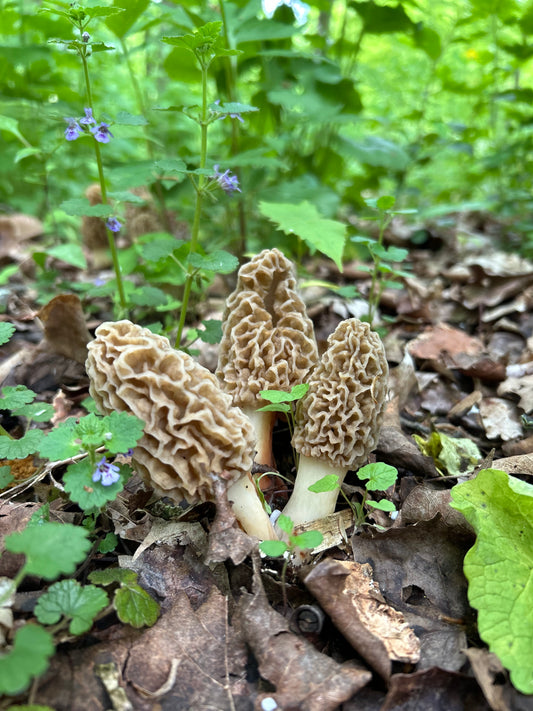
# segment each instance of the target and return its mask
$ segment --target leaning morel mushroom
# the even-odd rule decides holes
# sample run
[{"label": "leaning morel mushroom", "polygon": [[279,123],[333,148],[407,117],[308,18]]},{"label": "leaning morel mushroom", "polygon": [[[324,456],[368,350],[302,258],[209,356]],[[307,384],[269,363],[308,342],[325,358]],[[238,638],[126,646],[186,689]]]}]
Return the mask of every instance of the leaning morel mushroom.
[{"label": "leaning morel mushroom", "polygon": [[266,404],[259,394],[263,390],[273,389],[289,392],[293,386],[304,382],[318,360],[317,349],[312,322],[306,314],[305,304],[296,291],[296,280],[292,264],[278,249],[263,251],[239,269],[237,287],[227,300],[223,320],[223,335],[220,346],[217,374],[225,391],[232,396],[234,404],[240,406],[253,423],[257,438],[256,463],[272,465],[272,430],[275,412],[257,412],[258,408]]},{"label": "leaning morel mushroom", "polygon": [[247,419],[238,408],[232,406],[230,397],[221,391],[216,377],[187,354],[174,350],[168,340],[126,320],[103,323],[96,331],[96,338],[88,346],[87,372],[90,378],[90,392],[99,410],[105,415],[115,411],[129,411],[145,421],[144,434],[133,453],[134,465],[145,481],[157,494],[168,497],[178,503],[186,499],[190,504],[214,500],[214,485],[217,477],[228,481],[227,494],[237,518],[246,532],[261,539],[273,537],[273,528],[262,506],[249,473],[254,449],[253,429]]},{"label": "leaning morel mushroom", "polygon": [[341,322],[328,341],[328,347],[309,381],[310,388],[299,405],[295,430],[292,442],[300,456],[298,469],[293,492],[283,512],[296,524],[313,521],[333,513],[339,490],[314,494],[307,489],[326,475],[337,474],[340,486],[348,470],[356,470],[365,463],[369,454],[376,445],[383,415],[387,390],[388,366],[383,345],[378,335],[370,329],[369,325],[354,318]]}]

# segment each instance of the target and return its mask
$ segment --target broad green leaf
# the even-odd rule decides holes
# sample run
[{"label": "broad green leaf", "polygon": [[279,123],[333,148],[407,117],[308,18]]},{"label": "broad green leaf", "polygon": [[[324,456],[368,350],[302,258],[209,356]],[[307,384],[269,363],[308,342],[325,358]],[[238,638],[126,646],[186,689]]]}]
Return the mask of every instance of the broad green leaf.
[{"label": "broad green leaf", "polygon": [[40,443],[44,434],[42,430],[33,429],[26,432],[24,436],[19,439],[13,439],[4,435],[0,435],[0,459],[22,459],[29,455],[38,451]]},{"label": "broad green leaf", "polygon": [[107,568],[102,570],[92,571],[88,577],[91,582],[100,585],[109,585],[114,583],[127,584],[135,584],[137,580],[137,574],[135,571],[125,568]]},{"label": "broad green leaf", "polygon": [[200,330],[198,333],[200,339],[204,342],[212,344],[220,343],[222,336],[222,321],[214,319],[210,319],[208,320],[203,320],[204,330]]},{"label": "broad green leaf", "polygon": [[157,160],[154,164],[157,173],[163,175],[169,173],[183,173],[187,172],[187,165],[183,160],[174,158]]},{"label": "broad green leaf", "polygon": [[70,499],[86,512],[99,510],[116,497],[123,489],[125,483],[131,475],[131,468],[125,465],[119,465],[120,477],[117,482],[106,487],[100,481],[92,482],[93,469],[88,457],[78,462],[69,465],[63,479],[65,490],[69,495]]},{"label": "broad green leaf", "polygon": [[381,510],[387,512],[391,512],[396,511],[396,507],[391,501],[384,499],[377,501],[367,499],[365,503],[373,508]]},{"label": "broad green leaf", "polygon": [[143,238],[150,237],[149,241],[139,246],[142,256],[146,261],[155,262],[167,257],[175,250],[182,245],[182,242],[171,236],[166,233],[153,233],[150,235],[144,235]]},{"label": "broad green leaf", "polygon": [[136,289],[130,291],[128,298],[131,303],[138,306],[149,307],[155,307],[167,304],[168,300],[168,295],[162,290],[157,287],[149,285],[143,285]]},{"label": "broad green leaf", "polygon": [[[133,449],[143,434],[144,422],[140,419],[131,413],[114,411],[109,415],[102,418],[104,425],[106,434],[105,439],[105,444],[108,450],[111,454],[126,453],[129,449]],[[111,434],[111,437],[106,435]]]},{"label": "broad green leaf", "polygon": [[22,531],[8,535],[5,539],[6,550],[15,553],[23,553],[26,557],[26,562],[24,568],[26,574],[35,575],[51,580],[62,575],[70,575],[75,571],[77,564],[84,560],[91,546],[90,542],[87,538],[87,532],[78,526],[66,523],[44,522],[37,525],[29,526]]},{"label": "broad green leaf", "polygon": [[[122,38],[127,34],[137,20],[147,8],[149,4],[149,0],[127,0],[127,2],[119,0],[119,5],[123,4],[127,10],[126,12],[121,12],[107,18],[105,23],[109,28],[117,37]],[[115,0],[114,5],[118,5]]]},{"label": "broad green leaf", "polygon": [[75,427],[75,435],[81,442],[82,447],[87,449],[99,446],[112,437],[106,436],[108,428],[103,417],[99,417],[92,413],[84,417],[80,418]]},{"label": "broad green leaf", "polygon": [[5,488],[14,481],[14,477],[11,473],[11,467],[7,465],[0,466],[0,490]]},{"label": "broad green leaf", "polygon": [[13,414],[18,415],[16,416],[22,415],[35,422],[47,422],[52,419],[55,413],[53,405],[49,403],[39,402],[34,402],[18,408],[13,408]]},{"label": "broad green leaf", "polygon": [[98,553],[105,554],[114,551],[118,544],[118,538],[116,534],[109,532],[100,542],[98,546]]},{"label": "broad green leaf", "polygon": [[305,201],[297,205],[284,203],[274,203],[260,202],[259,207],[262,214],[277,225],[278,229],[289,235],[293,234],[303,239],[312,249],[316,249],[332,259],[342,272],[342,257],[346,236],[346,225],[340,222],[324,218],[319,214],[315,206],[307,201]]},{"label": "broad green leaf", "polygon": [[451,488],[452,507],[462,512],[476,532],[476,542],[464,558],[464,572],[469,584],[468,589],[469,602],[478,612],[478,629],[481,637],[509,671],[513,685],[523,694],[533,694],[533,680],[531,661],[533,657],[533,539],[533,486],[497,469],[481,470],[475,478]]},{"label": "broad green leaf", "polygon": [[54,652],[54,645],[52,635],[40,626],[33,624],[27,624],[16,631],[12,649],[0,658],[0,694],[15,695],[27,689],[32,679],[44,673],[48,667],[49,661]]},{"label": "broad green leaf", "polygon": [[332,474],[328,474],[330,475],[326,475],[308,487],[308,490],[314,493],[320,493],[329,492],[339,488],[339,476]]},{"label": "broad green leaf", "polygon": [[114,605],[118,616],[122,623],[128,624],[135,628],[139,628],[145,626],[152,626],[156,622],[159,615],[159,605],[146,591],[137,584],[129,584],[116,591],[114,598]]},{"label": "broad green leaf", "polygon": [[254,107],[254,106],[237,102],[229,102],[222,104],[216,104],[214,103],[209,106],[209,109],[213,112],[219,113],[222,116],[227,116],[231,114],[240,114],[244,113],[255,112],[259,110],[258,107]]},{"label": "broad green leaf", "polygon": [[396,200],[394,196],[387,195],[379,197],[376,201],[376,208],[382,211],[386,211],[390,210],[394,207]]},{"label": "broad green leaf", "polygon": [[218,42],[223,22],[217,21],[207,23],[199,28],[192,34],[185,34],[173,36],[163,36],[162,41],[168,44],[186,49],[196,54],[200,54],[204,55],[213,51]]},{"label": "broad green leaf", "polygon": [[398,472],[396,468],[382,462],[375,462],[364,466],[357,471],[358,478],[365,481],[369,480],[365,485],[368,491],[385,491],[397,481]]},{"label": "broad green leaf", "polygon": [[144,126],[148,124],[147,119],[142,115],[133,115],[125,111],[119,111],[115,119],[114,123],[118,125]]},{"label": "broad green leaf", "polygon": [[225,274],[233,272],[238,268],[238,259],[230,253],[223,250],[216,250],[211,253],[204,256],[193,252],[189,257],[189,261],[192,266],[199,269]]},{"label": "broad green leaf", "polygon": [[257,412],[286,412],[286,413],[291,411],[291,406],[286,403],[281,402],[277,403],[273,403],[269,404],[257,409]]},{"label": "broad green leaf", "polygon": [[424,455],[432,457],[440,472],[456,476],[472,471],[481,458],[481,454],[475,442],[466,438],[454,438],[437,431],[433,431],[427,440],[418,435],[412,435],[419,448]]},{"label": "broad green leaf", "polygon": [[68,579],[55,583],[49,587],[48,591],[40,596],[34,611],[38,621],[44,624],[55,624],[64,616],[71,619],[69,626],[70,634],[79,635],[90,629],[96,616],[108,603],[107,594],[100,588],[91,585],[81,586],[76,580]]},{"label": "broad green leaf", "polygon": [[47,249],[47,254],[80,269],[87,269],[87,262],[81,246],[76,244],[64,244],[62,245],[58,245]]},{"label": "broad green leaf", "polygon": [[321,532],[317,530],[310,530],[295,536],[291,536],[291,543],[297,546],[301,549],[311,549],[315,548],[321,544],[323,540],[323,536]]},{"label": "broad green leaf", "polygon": [[0,409],[13,410],[21,407],[27,404],[32,403],[36,396],[35,392],[34,392],[23,385],[19,385],[15,386],[7,386],[1,389]]},{"label": "broad green leaf", "polygon": [[67,213],[67,214],[75,216],[84,216],[84,215],[104,218],[112,216],[114,213],[114,208],[108,204],[102,204],[100,203],[92,206],[87,198],[77,198],[68,200],[62,202],[59,207]]},{"label": "broad green leaf", "polygon": [[292,533],[294,527],[294,523],[291,518],[283,514],[281,514],[278,518],[276,522],[277,527],[278,527],[284,532],[288,534]]},{"label": "broad green leaf", "polygon": [[[9,341],[16,329],[14,325],[10,323],[4,321],[0,323],[0,345],[3,345]],[[18,266],[17,269],[18,272]]]},{"label": "broad green leaf", "polygon": [[274,390],[264,390],[259,393],[263,399],[267,400],[273,403],[292,402],[300,399],[305,395],[309,388],[309,384],[303,383],[292,386],[291,391],[289,392]]},{"label": "broad green leaf", "polygon": [[284,541],[265,540],[260,543],[259,546],[260,551],[265,555],[274,558],[283,556],[288,549],[288,545]]},{"label": "broad green leaf", "polygon": [[70,458],[80,453],[81,448],[78,439],[77,425],[75,418],[69,418],[61,423],[48,432],[42,439],[39,444],[38,451],[41,456],[52,461],[62,461]]},{"label": "broad green leaf", "polygon": [[27,142],[23,135],[20,132],[18,126],[18,121],[10,116],[0,115],[0,131],[4,131],[10,133],[23,143],[27,145]]},{"label": "broad green leaf", "polygon": [[385,6],[379,5],[371,0],[364,2],[350,2],[349,6],[355,10],[360,16],[363,21],[365,32],[375,34],[384,34],[398,32],[408,32],[414,25],[401,4],[394,6]]}]

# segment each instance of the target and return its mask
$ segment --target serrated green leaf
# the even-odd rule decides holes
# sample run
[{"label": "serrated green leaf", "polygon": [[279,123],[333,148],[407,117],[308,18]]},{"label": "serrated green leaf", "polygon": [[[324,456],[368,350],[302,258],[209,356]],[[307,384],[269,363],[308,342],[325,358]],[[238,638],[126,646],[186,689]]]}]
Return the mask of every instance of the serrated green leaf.
[{"label": "serrated green leaf", "polygon": [[114,583],[127,584],[135,584],[137,580],[137,574],[135,571],[125,568],[107,568],[103,570],[92,571],[88,577],[91,582],[100,585],[109,585]]},{"label": "serrated green leaf", "polygon": [[478,629],[481,637],[509,671],[513,685],[523,694],[533,694],[533,677],[531,671],[531,661],[533,657],[533,607],[531,603],[533,592],[533,486],[497,469],[481,470],[475,478],[455,486],[451,489],[452,507],[460,511],[474,528],[477,536],[475,544],[467,553],[464,560],[464,572],[469,584],[468,589],[469,602],[478,612]]},{"label": "serrated green leaf", "polygon": [[105,436],[107,429],[103,418],[91,413],[84,417],[80,418],[75,427],[75,435],[80,440],[83,447],[87,449],[100,446],[107,438]]},{"label": "serrated green leaf", "polygon": [[62,461],[70,458],[80,453],[81,447],[77,440],[78,436],[76,426],[76,420],[73,418],[69,418],[61,423],[48,432],[41,440],[39,444],[38,450],[41,457],[54,461]]},{"label": "serrated green leaf", "polygon": [[218,21],[207,23],[199,28],[192,34],[185,34],[173,36],[164,36],[161,41],[171,45],[184,48],[196,54],[200,49],[203,54],[212,51],[219,38],[222,27],[222,22]]},{"label": "serrated green leaf", "polygon": [[19,416],[23,416],[35,422],[46,422],[52,419],[55,413],[53,405],[49,403],[39,402],[35,402],[13,409],[13,414]]},{"label": "serrated green leaf", "polygon": [[367,499],[365,503],[373,508],[381,510],[387,512],[391,512],[396,511],[396,507],[391,501],[384,499],[377,501]]},{"label": "serrated green leaf", "polygon": [[124,485],[131,476],[131,469],[126,465],[119,465],[120,479],[115,483],[105,487],[100,481],[92,482],[93,469],[88,457],[78,462],[69,465],[63,479],[65,490],[69,495],[70,499],[86,512],[98,511],[109,502],[114,500],[123,489]]},{"label": "serrated green leaf", "polygon": [[183,245],[183,242],[171,236],[167,233],[152,233],[143,236],[143,238],[149,238],[149,241],[139,246],[142,257],[147,261],[156,262],[167,257],[171,254],[178,248]]},{"label": "serrated green leaf", "polygon": [[276,224],[279,229],[288,235],[292,234],[301,238],[313,249],[318,250],[333,260],[341,272],[342,270],[342,258],[346,236],[346,225],[340,222],[324,218],[320,215],[315,206],[307,201],[297,204],[259,202],[260,213]]},{"label": "serrated green leaf", "polygon": [[9,341],[16,329],[14,325],[3,320],[0,324],[0,345],[3,345]]},{"label": "serrated green leaf", "polygon": [[118,544],[118,538],[116,534],[109,532],[100,542],[98,546],[98,552],[102,554],[106,554],[114,550]]},{"label": "serrated green leaf", "polygon": [[0,459],[22,459],[29,455],[38,451],[43,435],[42,430],[32,429],[25,433],[25,435],[19,439],[11,439],[10,437],[3,435],[0,436]]},{"label": "serrated green leaf", "polygon": [[105,22],[105,23],[109,28],[117,37],[122,38],[128,33],[138,18],[139,18],[149,5],[149,0],[128,0],[123,4],[127,6],[127,12],[122,12],[109,17]]},{"label": "serrated green leaf", "polygon": [[222,323],[220,320],[210,319],[208,320],[203,320],[204,330],[200,330],[198,333],[199,338],[204,342],[212,344],[215,344],[220,342],[222,338]]},{"label": "serrated green leaf", "polygon": [[303,533],[299,534],[295,536],[291,536],[291,543],[299,548],[303,550],[307,549],[311,549],[315,548],[321,544],[323,540],[323,536],[321,532],[317,530],[310,530]]},{"label": "serrated green leaf", "polygon": [[396,482],[398,476],[398,472],[396,468],[382,462],[377,462],[368,464],[357,471],[358,478],[365,481],[369,480],[365,485],[368,491],[385,491]]},{"label": "serrated green leaf", "polygon": [[28,624],[16,631],[12,649],[6,654],[0,657],[0,694],[15,695],[27,689],[32,679],[44,673],[48,667],[49,661],[54,652],[54,645],[52,635],[40,626],[33,624]]},{"label": "serrated green leaf", "polygon": [[90,6],[86,5],[83,9],[86,14],[92,18],[101,17],[109,17],[116,14],[125,12],[124,8],[115,7],[99,6]]},{"label": "serrated green leaf", "polygon": [[259,543],[259,549],[264,555],[275,558],[283,556],[288,549],[288,545],[282,541],[269,540],[265,540]]},{"label": "serrated green leaf", "polygon": [[168,295],[162,290],[156,287],[149,285],[144,285],[130,292],[128,296],[132,304],[145,307],[152,306],[152,307],[164,305],[168,302]]},{"label": "serrated green leaf", "polygon": [[55,624],[64,616],[71,619],[68,630],[75,635],[80,635],[90,629],[96,616],[108,603],[107,594],[100,588],[91,585],[81,586],[76,580],[68,579],[57,582],[50,586],[47,592],[40,596],[34,611],[38,621],[44,624]]},{"label": "serrated green leaf", "polygon": [[159,615],[159,604],[142,588],[137,584],[129,584],[116,591],[113,602],[119,618],[122,622],[135,628],[139,628],[145,626],[152,626],[156,622]]},{"label": "serrated green leaf", "polygon": [[105,444],[109,452],[113,454],[126,453],[129,449],[133,449],[143,434],[144,423],[141,419],[130,413],[114,411],[109,415],[102,418],[106,434],[111,434],[111,437],[105,437]]},{"label": "serrated green leaf", "polygon": [[141,126],[148,125],[148,120],[142,115],[134,115],[129,113],[125,111],[119,111],[115,119],[114,124],[120,125]]},{"label": "serrated green leaf", "polygon": [[66,263],[81,269],[87,269],[87,262],[81,246],[76,244],[63,244],[48,248],[46,254],[60,260]]},{"label": "serrated green leaf", "polygon": [[87,532],[81,528],[68,523],[44,522],[38,525],[29,526],[22,531],[8,535],[5,539],[5,549],[15,553],[23,553],[26,557],[26,562],[24,568],[26,574],[35,575],[51,580],[61,575],[69,575],[73,573],[76,567],[86,556],[91,546],[90,542],[87,537]]},{"label": "serrated green leaf", "polygon": [[67,214],[75,216],[84,216],[84,215],[104,218],[112,216],[114,212],[113,206],[100,203],[92,206],[87,198],[77,198],[64,201],[59,205],[60,209],[64,210]]},{"label": "serrated green leaf", "polygon": [[340,488],[339,483],[339,476],[332,474],[328,474],[330,475],[326,475],[308,487],[308,490],[314,493],[320,493],[329,492]]},{"label": "serrated green leaf", "polygon": [[238,114],[259,111],[258,107],[254,107],[254,106],[237,102],[227,102],[223,104],[216,104],[214,103],[209,106],[209,109],[213,112],[219,113],[223,115]]},{"label": "serrated green leaf", "polygon": [[281,514],[276,521],[276,525],[284,532],[288,534],[292,533],[294,527],[294,523],[290,517],[283,514]]},{"label": "serrated green leaf", "polygon": [[217,250],[204,256],[196,253],[189,254],[189,261],[192,266],[199,269],[225,274],[235,271],[238,267],[238,259],[231,254],[223,250]]},{"label": "serrated green leaf", "polygon": [[18,385],[16,386],[7,386],[1,389],[2,396],[0,400],[0,409],[13,410],[17,408],[20,408],[27,404],[32,403],[36,396],[35,392],[34,392],[23,385]]},{"label": "serrated green leaf", "polygon": [[179,159],[163,159],[155,162],[154,165],[156,169],[159,174],[174,173],[185,173],[187,170],[187,165],[183,160]]},{"label": "serrated green leaf", "polygon": [[6,487],[14,481],[14,477],[11,473],[11,467],[8,465],[0,466],[0,489],[4,489]]}]

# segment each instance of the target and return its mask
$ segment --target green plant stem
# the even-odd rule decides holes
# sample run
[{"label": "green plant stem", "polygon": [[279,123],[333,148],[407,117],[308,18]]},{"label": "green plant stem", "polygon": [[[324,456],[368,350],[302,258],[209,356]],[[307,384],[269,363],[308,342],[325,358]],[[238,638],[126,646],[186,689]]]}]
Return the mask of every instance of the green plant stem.
[{"label": "green plant stem", "polygon": [[[207,161],[207,131],[208,127],[207,108],[207,74],[208,66],[205,62],[201,62],[202,78],[202,103],[200,124],[201,132],[200,169],[204,169]],[[194,215],[188,255],[196,253],[199,240],[200,221],[204,196],[204,189],[206,178],[205,174],[200,174],[196,188],[196,195]],[[179,348],[181,343],[182,334],[184,329],[188,306],[189,301],[196,270],[189,262],[187,265],[187,274],[184,287],[183,296],[177,333],[175,343],[175,348]]]},{"label": "green plant stem", "polygon": [[[116,278],[120,305],[123,317],[127,312],[127,305],[117,250],[113,232],[106,226],[106,232]],[[102,205],[108,205],[108,200],[102,159],[99,142],[93,139],[101,193]],[[94,114],[91,86],[86,55],[84,50],[80,55],[82,62],[86,87],[87,100],[88,106]]]},{"label": "green plant stem", "polygon": [[[368,316],[368,321],[371,326],[376,313],[376,312],[382,290],[379,287],[379,267],[381,263],[380,257],[372,254],[374,265],[372,276],[371,285],[368,298],[369,307]],[[378,240],[379,247],[382,247],[384,234],[386,228],[390,223],[392,217],[384,212],[380,211],[380,230]]]}]

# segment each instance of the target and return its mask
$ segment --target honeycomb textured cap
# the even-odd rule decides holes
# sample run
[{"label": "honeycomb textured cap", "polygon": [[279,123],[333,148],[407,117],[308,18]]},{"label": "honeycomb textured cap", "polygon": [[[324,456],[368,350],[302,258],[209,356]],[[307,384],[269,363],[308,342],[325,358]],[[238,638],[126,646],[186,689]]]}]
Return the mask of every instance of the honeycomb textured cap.
[{"label": "honeycomb textured cap", "polygon": [[185,499],[190,503],[214,499],[214,485],[217,475],[231,483],[250,470],[255,444],[251,425],[241,411],[232,405],[230,396],[222,392],[216,377],[187,354],[174,350],[168,340],[126,320],[102,323],[96,331],[96,338],[88,344],[87,372],[90,378],[90,392],[99,410],[106,415],[116,410],[131,412],[145,421],[144,434],[134,451],[134,464],[146,483],[160,495],[169,497],[177,502]]},{"label": "honeycomb textured cap", "polygon": [[292,443],[296,450],[305,456],[329,462],[341,468],[356,469],[365,463],[369,454],[376,446],[384,412],[388,378],[388,367],[384,347],[378,334],[372,331],[369,325],[354,318],[341,322],[335,331],[328,339],[328,347],[309,380],[309,390],[299,404]]},{"label": "honeycomb textured cap", "polygon": [[259,395],[260,390],[273,389],[288,391],[295,385],[305,381],[309,372],[316,364],[318,357],[312,322],[306,313],[305,304],[296,290],[296,280],[292,263],[277,249],[263,251],[240,268],[236,289],[227,300],[223,320],[223,335],[220,346],[217,374],[223,383],[223,387],[238,405],[255,407],[259,404],[264,404]]}]

